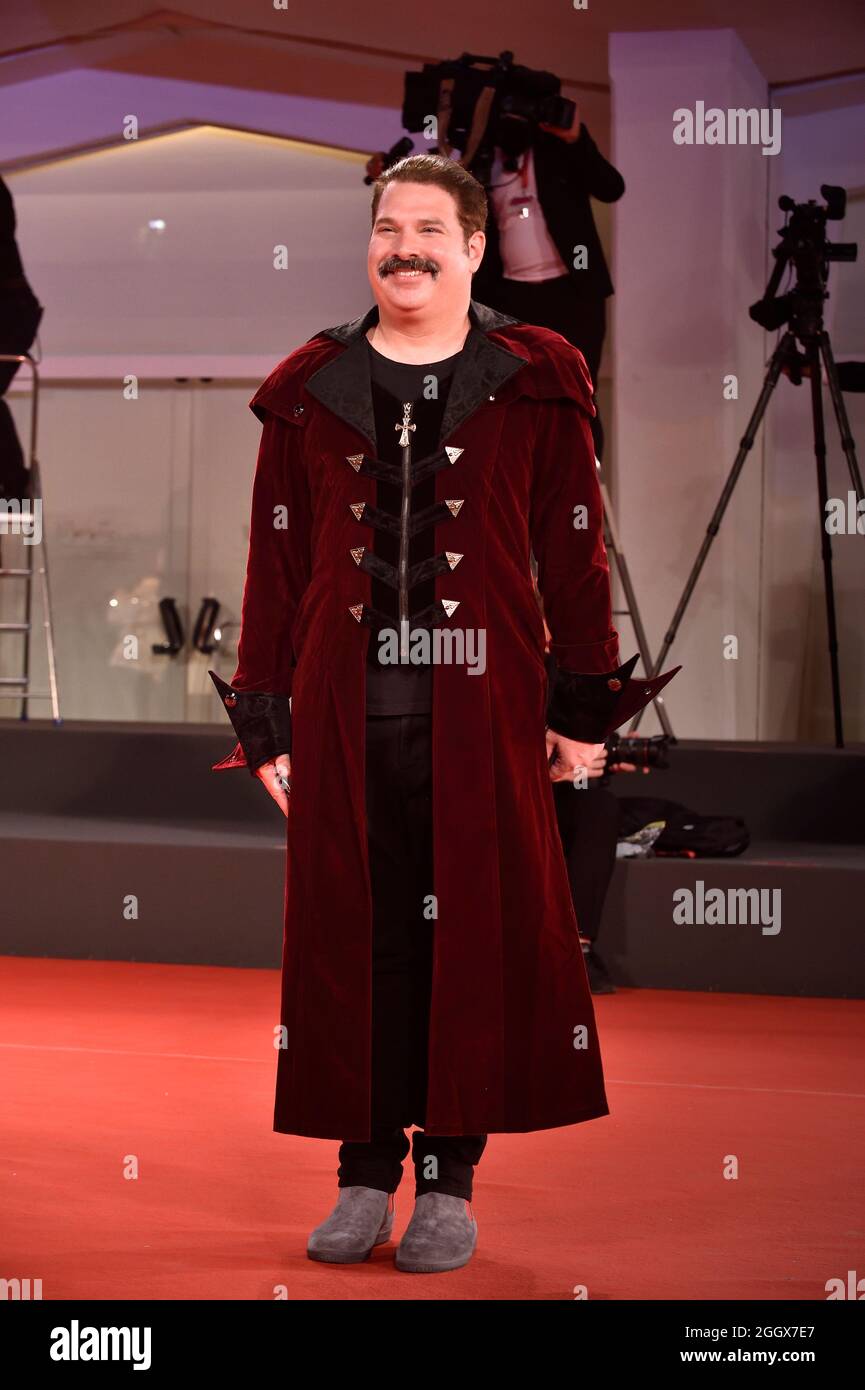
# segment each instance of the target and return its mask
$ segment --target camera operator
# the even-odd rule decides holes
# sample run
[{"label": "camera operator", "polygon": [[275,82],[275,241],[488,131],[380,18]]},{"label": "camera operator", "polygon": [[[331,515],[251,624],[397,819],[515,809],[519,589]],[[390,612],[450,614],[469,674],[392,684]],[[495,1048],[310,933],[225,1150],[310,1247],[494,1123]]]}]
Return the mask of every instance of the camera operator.
[{"label": "camera operator", "polygon": [[[0,176],[0,354],[25,354],[34,341],[43,311],[25,276],[15,237],[16,221],[11,191]],[[23,498],[28,494],[29,477],[12,415],[4,398],[20,364],[0,361],[0,498]]]},{"label": "camera operator", "polygon": [[[603,158],[576,110],[569,130],[514,115],[502,116],[497,132],[499,140],[486,189],[490,209],[485,256],[473,279],[472,298],[517,318],[557,331],[583,353],[596,390],[606,323],[606,300],[614,291],[591,209],[590,196],[607,203],[617,201],[625,191],[624,181],[616,169]],[[592,422],[596,455],[603,458],[603,431],[599,414]],[[576,249],[585,247],[585,268],[575,266]]]}]

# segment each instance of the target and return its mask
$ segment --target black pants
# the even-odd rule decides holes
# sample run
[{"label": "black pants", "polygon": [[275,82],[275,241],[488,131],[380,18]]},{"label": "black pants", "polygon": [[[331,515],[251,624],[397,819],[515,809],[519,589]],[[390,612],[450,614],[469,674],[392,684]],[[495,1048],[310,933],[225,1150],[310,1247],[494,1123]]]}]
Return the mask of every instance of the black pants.
[{"label": "black pants", "polygon": [[568,779],[552,783],[557,822],[568,873],[570,887],[580,935],[593,943],[597,941],[604,903],[615,866],[620,817],[619,802],[612,792],[600,787],[575,788]]},{"label": "black pants", "polygon": [[[428,1036],[435,920],[433,890],[431,715],[368,716],[366,723],[366,804],[373,915],[371,1141],[342,1143],[339,1152],[339,1187],[362,1185],[393,1193],[402,1177],[402,1163],[410,1148],[404,1128],[425,1123]],[[473,1170],[486,1145],[486,1136],[429,1136],[415,1131],[411,1144],[417,1195],[431,1190],[471,1199]]]},{"label": "black pants", "polygon": [[[572,276],[568,275],[538,282],[527,282],[501,278],[483,296],[485,302],[492,308],[559,333],[584,354],[593,383],[596,388],[606,326],[606,299],[602,297],[586,297],[580,293]],[[604,440],[602,424],[598,413],[591,423],[596,455],[602,460]]]},{"label": "black pants", "polygon": [[[0,354],[22,354],[28,351],[34,340],[44,310],[27,285],[0,290]],[[27,485],[28,475],[20,443],[11,412],[3,397],[21,364],[0,362],[0,497],[23,497]]]}]

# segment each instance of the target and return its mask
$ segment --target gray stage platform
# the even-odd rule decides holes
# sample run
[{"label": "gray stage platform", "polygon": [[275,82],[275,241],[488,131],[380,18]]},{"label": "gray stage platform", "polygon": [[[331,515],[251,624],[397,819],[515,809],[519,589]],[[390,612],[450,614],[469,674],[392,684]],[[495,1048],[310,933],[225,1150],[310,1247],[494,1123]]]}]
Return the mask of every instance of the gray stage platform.
[{"label": "gray stage platform", "polygon": [[[68,723],[56,729],[48,722],[0,722],[0,954],[139,960],[273,968],[281,959],[285,823],[277,808],[244,770],[211,774],[208,766],[228,751],[232,736],[222,727]],[[611,783],[616,794],[666,796],[701,812],[744,815],[752,832],[752,847],[736,860],[655,860],[617,864],[599,944],[616,983],[644,987],[855,997],[865,994],[865,747],[843,752],[783,745],[715,744],[687,741],[672,751],[672,770],[643,778],[621,776]],[[700,881],[708,888],[781,890],[781,931],[766,935],[759,924],[675,925],[673,894]],[[138,900],[137,917],[128,921],[123,909],[131,894]]]}]

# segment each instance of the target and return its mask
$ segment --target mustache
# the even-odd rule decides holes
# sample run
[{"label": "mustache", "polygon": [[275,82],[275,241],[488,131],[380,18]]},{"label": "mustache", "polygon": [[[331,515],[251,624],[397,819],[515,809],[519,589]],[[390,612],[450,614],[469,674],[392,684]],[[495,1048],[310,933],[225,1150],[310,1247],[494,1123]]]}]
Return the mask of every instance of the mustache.
[{"label": "mustache", "polygon": [[404,260],[392,255],[379,265],[378,272],[381,279],[399,270],[411,270],[428,271],[435,279],[438,275],[441,269],[435,262],[425,258],[415,257]]}]

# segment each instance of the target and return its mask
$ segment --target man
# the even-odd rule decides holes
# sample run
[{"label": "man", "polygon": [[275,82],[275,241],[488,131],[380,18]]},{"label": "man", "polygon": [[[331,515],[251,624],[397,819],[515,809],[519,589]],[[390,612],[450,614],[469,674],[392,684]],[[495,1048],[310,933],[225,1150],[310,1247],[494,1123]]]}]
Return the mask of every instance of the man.
[{"label": "man", "polygon": [[[319,333],[278,365],[250,402],[264,425],[255,478],[237,669],[230,687],[213,675],[240,742],[216,768],[248,766],[288,815],[282,1022],[274,1127],[277,1131],[340,1140],[338,1205],[309,1238],[312,1259],[355,1263],[391,1236],[393,1203],[411,1128],[417,1202],[396,1257],[400,1270],[429,1272],[458,1268],[472,1256],[477,1230],[470,1206],[473,1172],[490,1132],[516,1132],[576,1123],[608,1113],[596,1028],[549,787],[597,754],[597,743],[666,682],[628,680],[633,663],[619,668],[590,430],[591,391],[582,356],[558,335],[517,322],[471,300],[471,283],[484,251],[485,194],[469,173],[441,155],[413,156],[388,169],[374,185],[368,273],[376,304],[363,318]],[[548,701],[543,624],[533,593],[532,548],[560,672]]]},{"label": "man", "polygon": [[[606,326],[606,304],[614,289],[593,217],[591,197],[608,204],[620,200],[626,188],[621,175],[601,154],[576,108],[571,126],[566,129],[544,124],[534,127],[524,118],[511,114],[501,121],[500,137],[506,145],[497,147],[486,190],[492,208],[484,260],[473,287],[473,297],[502,312],[559,332],[583,352],[592,382],[597,385]],[[604,435],[597,410],[591,422],[596,456],[603,459]]]}]

